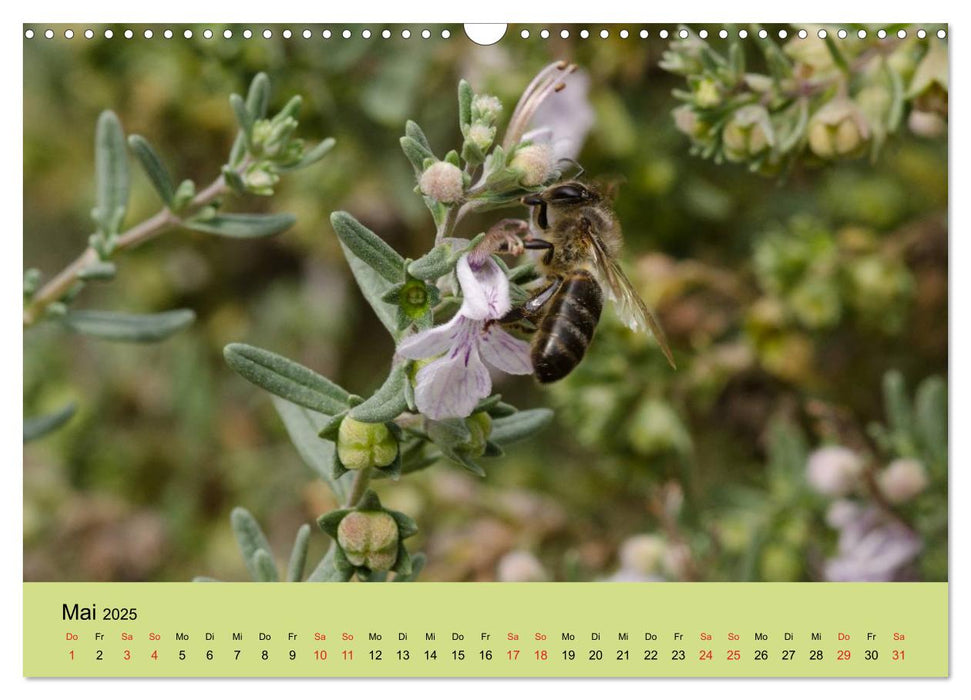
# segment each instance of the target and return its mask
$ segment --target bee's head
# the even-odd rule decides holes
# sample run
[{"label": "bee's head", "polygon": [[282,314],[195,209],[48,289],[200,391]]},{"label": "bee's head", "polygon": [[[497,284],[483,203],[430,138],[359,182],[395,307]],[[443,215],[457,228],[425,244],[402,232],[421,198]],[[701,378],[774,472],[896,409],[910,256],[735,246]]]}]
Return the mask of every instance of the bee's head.
[{"label": "bee's head", "polygon": [[546,229],[551,222],[551,215],[566,213],[577,208],[599,203],[602,197],[598,191],[578,181],[571,181],[554,185],[541,192],[525,196],[521,200],[523,204],[537,208],[536,213],[538,226],[542,229]]}]

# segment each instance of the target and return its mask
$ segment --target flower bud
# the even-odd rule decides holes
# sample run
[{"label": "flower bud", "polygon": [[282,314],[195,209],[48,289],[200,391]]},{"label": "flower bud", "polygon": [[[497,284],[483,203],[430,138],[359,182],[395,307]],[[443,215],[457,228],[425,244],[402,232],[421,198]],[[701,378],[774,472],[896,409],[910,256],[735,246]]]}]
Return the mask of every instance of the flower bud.
[{"label": "flower bud", "polygon": [[677,129],[683,133],[694,139],[703,139],[709,135],[709,127],[698,116],[694,108],[690,105],[683,105],[671,111]]},{"label": "flower bud", "polygon": [[500,561],[497,568],[497,580],[504,582],[539,582],[548,581],[549,577],[542,565],[533,554],[521,550],[507,553]]},{"label": "flower bud", "polygon": [[429,166],[422,174],[419,180],[419,188],[423,194],[439,202],[447,204],[458,201],[463,195],[464,187],[462,171],[453,164],[443,161],[439,161]]},{"label": "flower bud", "polygon": [[549,144],[531,144],[518,149],[515,154],[510,164],[510,168],[519,173],[519,183],[526,187],[535,187],[543,184],[552,176],[555,170],[554,156],[552,148]]},{"label": "flower bud", "polygon": [[928,478],[923,464],[918,460],[911,458],[902,458],[892,461],[877,477],[877,484],[880,490],[889,502],[896,504],[907,502],[925,490],[928,484]]},{"label": "flower bud", "polygon": [[757,105],[748,105],[735,111],[722,133],[722,138],[725,157],[732,161],[740,161],[757,156],[774,144],[774,136],[768,113],[764,107]]},{"label": "flower bud", "polygon": [[694,91],[694,102],[696,106],[705,109],[714,107],[720,104],[721,100],[721,96],[719,88],[716,82],[710,79],[704,79],[699,82]]},{"label": "flower bud", "polygon": [[487,150],[493,142],[496,132],[495,128],[481,123],[473,123],[468,130],[467,140],[473,144],[483,152]]},{"label": "flower bud", "polygon": [[811,118],[808,128],[808,137],[810,149],[821,158],[828,159],[838,157],[853,157],[861,155],[870,140],[870,129],[862,113],[855,103],[844,97],[834,99],[825,105]]},{"label": "flower bud", "polygon": [[947,127],[947,122],[938,114],[934,112],[915,110],[910,113],[908,120],[908,126],[912,133],[923,138],[935,138],[945,134]]},{"label": "flower bud", "polygon": [[814,490],[821,494],[831,496],[842,496],[852,491],[859,479],[863,469],[863,460],[854,452],[846,447],[838,446],[827,446],[818,449],[809,456],[807,464],[807,481]]},{"label": "flower bud", "polygon": [[471,415],[465,419],[465,425],[469,429],[470,435],[469,440],[465,443],[457,448],[463,455],[472,458],[480,457],[484,454],[486,447],[486,441],[491,433],[492,425],[492,420],[488,413],[481,411]]},{"label": "flower bud", "polygon": [[934,112],[942,117],[946,117],[948,112],[948,90],[949,80],[948,51],[945,42],[931,40],[927,52],[914,72],[908,92],[908,96],[915,98],[915,109],[926,112]]},{"label": "flower bud", "polygon": [[477,95],[472,99],[471,110],[472,124],[479,123],[485,126],[490,126],[496,121],[502,110],[502,106],[501,102],[497,97],[490,95]]},{"label": "flower bud", "polygon": [[337,541],[348,561],[356,567],[365,567],[373,571],[388,571],[395,565],[398,553],[399,532],[397,523],[392,516],[383,511],[354,511],[342,518],[337,530]]},{"label": "flower bud", "polygon": [[667,546],[663,538],[656,535],[644,534],[629,538],[622,543],[619,552],[619,558],[622,570],[633,571],[643,574],[649,574],[657,572],[663,560]]},{"label": "flower bud", "polygon": [[379,423],[364,423],[346,416],[341,422],[338,433],[337,446],[338,457],[342,465],[349,470],[358,470],[374,467],[387,467],[393,463],[398,453],[397,441],[386,425]]},{"label": "flower bud", "polygon": [[268,196],[273,194],[273,188],[279,181],[280,177],[271,167],[265,164],[252,164],[247,169],[242,178],[247,190],[255,194]]}]

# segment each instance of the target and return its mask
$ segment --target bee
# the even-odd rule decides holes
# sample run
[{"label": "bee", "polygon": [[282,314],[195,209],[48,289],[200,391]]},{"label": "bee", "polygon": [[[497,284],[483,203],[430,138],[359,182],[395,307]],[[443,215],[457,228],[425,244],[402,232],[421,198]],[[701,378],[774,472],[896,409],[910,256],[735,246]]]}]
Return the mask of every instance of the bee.
[{"label": "bee", "polygon": [[598,188],[575,180],[554,185],[542,192],[522,197],[522,203],[532,208],[529,233],[522,242],[522,247],[544,251],[539,264],[546,284],[521,306],[508,313],[501,322],[531,321],[536,327],[531,344],[531,360],[536,376],[541,383],[550,383],[564,378],[580,363],[592,339],[603,308],[605,293],[616,304],[618,315],[631,329],[652,333],[671,366],[675,364],[664,334],[654,314],[640,297],[619,265],[618,258],[622,244],[621,228],[609,197]]}]

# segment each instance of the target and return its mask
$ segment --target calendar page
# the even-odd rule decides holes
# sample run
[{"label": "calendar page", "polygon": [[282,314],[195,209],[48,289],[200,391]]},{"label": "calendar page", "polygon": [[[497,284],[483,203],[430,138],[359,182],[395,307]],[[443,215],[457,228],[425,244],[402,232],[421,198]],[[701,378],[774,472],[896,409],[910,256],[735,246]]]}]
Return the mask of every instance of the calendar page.
[{"label": "calendar page", "polygon": [[948,677],[949,27],[945,24],[28,24],[23,25],[23,671],[25,677],[610,677]]}]

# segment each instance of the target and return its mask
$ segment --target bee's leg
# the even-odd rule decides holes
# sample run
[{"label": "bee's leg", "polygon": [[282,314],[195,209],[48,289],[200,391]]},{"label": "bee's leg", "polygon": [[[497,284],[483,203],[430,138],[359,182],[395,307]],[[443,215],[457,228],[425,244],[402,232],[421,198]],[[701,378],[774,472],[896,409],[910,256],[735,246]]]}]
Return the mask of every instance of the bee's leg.
[{"label": "bee's leg", "polygon": [[498,321],[503,324],[514,323],[523,320],[532,322],[537,319],[543,306],[550,300],[562,284],[562,278],[555,277],[532,297],[520,306],[513,309]]},{"label": "bee's leg", "polygon": [[490,227],[483,239],[470,254],[469,261],[473,267],[479,267],[492,253],[503,253],[518,256],[524,252],[524,243],[521,237],[527,234],[529,230],[529,224],[524,220],[508,218],[500,221]]},{"label": "bee's leg", "polygon": [[543,260],[544,264],[548,265],[552,262],[554,251],[554,245],[548,241],[540,239],[527,238],[523,243],[524,249],[546,250]]}]

